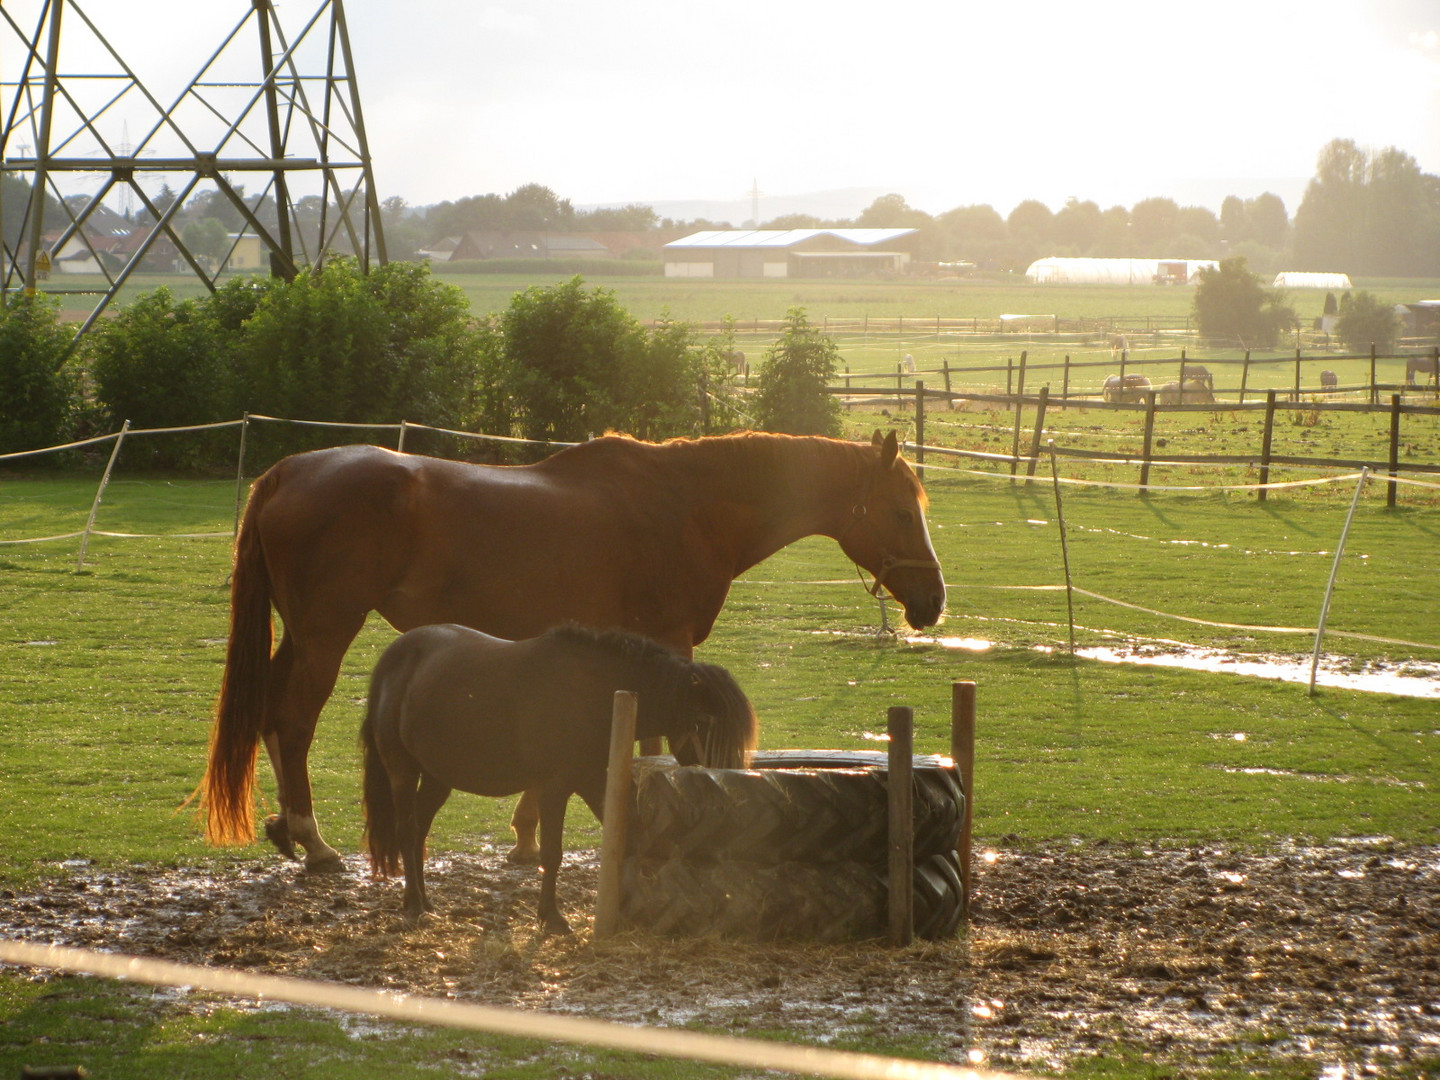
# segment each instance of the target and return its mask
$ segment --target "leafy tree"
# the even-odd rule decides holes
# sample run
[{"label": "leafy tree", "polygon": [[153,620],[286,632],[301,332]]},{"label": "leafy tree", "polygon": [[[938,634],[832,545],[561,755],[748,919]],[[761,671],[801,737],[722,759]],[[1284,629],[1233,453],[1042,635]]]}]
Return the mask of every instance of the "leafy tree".
[{"label": "leafy tree", "polygon": [[1399,330],[1399,319],[1393,307],[1383,302],[1369,292],[1361,291],[1347,297],[1340,305],[1336,331],[1345,347],[1354,352],[1368,351],[1372,346],[1379,353],[1392,353]]},{"label": "leafy tree", "polygon": [[983,266],[996,266],[1002,257],[1008,234],[1005,220],[991,206],[982,204],[955,208],[939,216],[937,223],[943,232],[948,250],[956,256]]},{"label": "leafy tree", "polygon": [[586,288],[579,276],[555,286],[536,286],[515,295],[487,340],[488,365],[483,414],[498,430],[517,430],[526,438],[549,441],[578,441],[613,429],[652,439],[700,433],[727,419],[727,363],[722,344],[696,345],[692,327],[667,320],[650,332],[620,306],[612,291]]},{"label": "leafy tree", "polygon": [[229,249],[229,240],[225,224],[215,217],[205,217],[186,224],[181,232],[181,238],[188,250],[198,259],[207,262],[213,271],[227,256]]},{"label": "leafy tree", "polygon": [[1104,224],[1099,205],[1092,201],[1080,201],[1072,196],[1061,210],[1055,213],[1052,224],[1052,233],[1055,243],[1075,256],[1089,254],[1094,248],[1102,235]]},{"label": "leafy tree", "polygon": [[1245,238],[1277,251],[1284,247],[1289,237],[1290,222],[1283,200],[1274,193],[1266,192],[1245,202],[1247,233]]},{"label": "leafy tree", "polygon": [[617,374],[643,346],[643,333],[637,321],[619,306],[612,292],[601,289],[586,290],[579,276],[554,286],[533,286],[515,295],[500,319],[499,337],[491,342],[502,350],[492,377],[503,379],[522,437],[539,440],[578,441],[603,433],[619,420],[615,395]]},{"label": "leafy tree", "polygon": [[[120,309],[113,318],[100,322],[87,338],[87,354],[98,401],[114,427],[127,418],[138,428],[182,426],[235,419],[229,407],[230,355],[203,300],[177,301],[164,285]],[[168,466],[197,464],[196,457],[216,450],[215,444],[149,440],[141,452],[152,453],[154,463]],[[226,444],[233,454],[233,439],[227,437]]]},{"label": "leafy tree", "polygon": [[900,194],[888,194],[879,197],[863,211],[856,221],[856,226],[864,228],[919,228],[929,224],[932,220],[930,215],[923,211],[909,206],[905,199]]},{"label": "leafy tree", "polygon": [[59,321],[57,300],[41,295],[18,295],[0,306],[0,452],[14,452],[38,449],[66,441],[78,402],[76,381],[66,362],[72,339],[71,331]]},{"label": "leafy tree", "polygon": [[803,308],[793,306],[787,313],[785,328],[779,341],[768,350],[758,377],[755,404],[756,421],[763,430],[798,434],[840,435],[840,403],[825,389],[835,376],[839,361],[839,350],[832,340],[809,324]]},{"label": "leafy tree", "polygon": [[1168,254],[1164,249],[1179,230],[1180,207],[1171,198],[1156,197],[1140,201],[1131,209],[1131,231],[1136,257],[1154,257]]},{"label": "leafy tree", "polygon": [[1200,333],[1206,337],[1233,340],[1248,348],[1267,348],[1274,345],[1282,332],[1294,325],[1295,313],[1285,302],[1282,291],[1266,289],[1260,277],[1249,270],[1243,256],[1222,260],[1217,268],[1203,268],[1199,273],[1199,280],[1193,301],[1193,310]]},{"label": "leafy tree", "polygon": [[645,232],[658,228],[659,218],[653,208],[647,205],[630,204],[620,207],[601,207],[593,210],[577,212],[574,217],[574,227],[582,231],[631,232]]},{"label": "leafy tree", "polygon": [[[242,323],[236,348],[234,412],[247,411],[331,421],[378,423],[408,418],[440,427],[464,429],[473,421],[481,362],[480,341],[471,324],[468,303],[461,290],[434,280],[424,264],[393,262],[365,274],[354,259],[336,258],[288,283],[247,291],[219,292],[217,321],[239,315],[252,300],[255,307]],[[330,438],[320,432],[312,436],[288,430],[272,449],[294,450]]]}]

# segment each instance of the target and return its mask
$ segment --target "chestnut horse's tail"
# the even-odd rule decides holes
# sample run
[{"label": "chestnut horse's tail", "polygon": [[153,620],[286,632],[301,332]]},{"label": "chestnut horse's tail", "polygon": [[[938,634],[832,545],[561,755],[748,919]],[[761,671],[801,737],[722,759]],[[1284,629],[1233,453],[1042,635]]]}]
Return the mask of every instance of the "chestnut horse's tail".
[{"label": "chestnut horse's tail", "polygon": [[382,877],[392,876],[400,872],[402,861],[396,808],[389,774],[380,756],[375,734],[377,706],[380,697],[372,680],[366,712],[360,733],[363,762],[362,802],[365,822],[364,841],[368,847],[373,875]]},{"label": "chestnut horse's tail", "polygon": [[271,470],[254,484],[239,534],[231,583],[231,617],[224,672],[211,733],[208,766],[201,788],[206,816],[205,837],[212,844],[247,843],[255,838],[254,809],[255,767],[270,679],[273,636],[270,581],[258,529],[258,515],[277,487],[276,474]]}]

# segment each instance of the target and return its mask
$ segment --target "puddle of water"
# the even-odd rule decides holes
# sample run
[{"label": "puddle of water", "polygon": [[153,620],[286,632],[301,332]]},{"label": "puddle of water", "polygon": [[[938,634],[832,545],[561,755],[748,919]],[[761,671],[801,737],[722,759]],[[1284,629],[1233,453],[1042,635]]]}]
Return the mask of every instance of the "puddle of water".
[{"label": "puddle of water", "polygon": [[[1280,681],[1309,684],[1310,662],[1306,659],[1240,653],[1190,646],[1180,651],[1158,651],[1144,647],[1129,646],[1119,647],[1099,646],[1077,650],[1077,656],[1109,663],[1129,663],[1250,676]],[[1348,671],[1349,659],[1323,656],[1316,675],[1317,685],[1422,698],[1440,698],[1440,663],[1414,661],[1392,668],[1370,667],[1361,671]]]},{"label": "puddle of water", "polygon": [[[1077,657],[1108,663],[1149,665],[1257,677],[1280,681],[1309,684],[1310,659],[1272,655],[1237,653],[1165,639],[1158,645],[1099,646],[1076,649]],[[1350,670],[1350,657],[1322,655],[1316,677],[1316,685],[1411,697],[1440,699],[1440,662],[1411,660],[1392,665],[1368,664],[1361,670]],[[1003,647],[993,640],[969,637],[912,634],[901,637],[907,644],[936,645],[950,650],[980,653]],[[813,631],[820,636],[863,636],[842,631]],[[1224,733],[1212,737],[1245,741],[1246,733]],[[1041,651],[1056,652],[1052,646],[1036,646]]]}]

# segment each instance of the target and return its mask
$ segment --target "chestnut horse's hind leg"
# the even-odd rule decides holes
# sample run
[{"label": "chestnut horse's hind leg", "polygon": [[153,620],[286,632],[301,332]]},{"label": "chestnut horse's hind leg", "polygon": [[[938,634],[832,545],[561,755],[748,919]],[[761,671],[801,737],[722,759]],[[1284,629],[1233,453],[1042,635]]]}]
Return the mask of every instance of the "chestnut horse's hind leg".
[{"label": "chestnut horse's hind leg", "polygon": [[536,791],[528,790],[523,792],[517,804],[510,823],[516,836],[516,843],[506,857],[509,862],[528,865],[537,864],[540,860],[540,846],[537,840],[537,832],[540,819],[539,800]]},{"label": "chestnut horse's hind leg", "polygon": [[345,650],[358,628],[353,632],[333,640],[327,645],[298,648],[287,628],[273,659],[273,676],[265,742],[276,776],[280,810],[278,822],[266,824],[267,834],[278,847],[293,857],[296,843],[305,849],[306,870],[332,872],[344,869],[339,854],[322,839],[313,812],[313,797],[308,774],[308,754],[319,715],[334,686]]}]

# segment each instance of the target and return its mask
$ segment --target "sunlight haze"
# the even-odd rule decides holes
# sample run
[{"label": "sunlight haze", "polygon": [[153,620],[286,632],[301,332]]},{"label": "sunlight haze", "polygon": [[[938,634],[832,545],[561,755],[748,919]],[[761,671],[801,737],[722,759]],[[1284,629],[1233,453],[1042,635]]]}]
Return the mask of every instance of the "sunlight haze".
[{"label": "sunlight haze", "polygon": [[[1440,5],[1433,2],[1215,2],[1203,6],[1105,0],[1092,4],[856,3],[740,0],[704,8],[645,0],[600,5],[569,0],[412,0],[404,4],[349,0],[345,6],[379,193],[417,206],[540,183],[578,206],[694,200],[748,201],[758,184],[762,219],[787,197],[858,188],[861,208],[878,192],[894,192],[929,213],[985,202],[1004,213],[1027,197],[1058,208],[1071,196],[1109,206],[1161,195],[1217,208],[1224,195],[1276,191],[1293,214],[1322,146],[1334,138],[1352,138],[1363,148],[1399,147],[1429,173],[1440,173]],[[145,82],[167,86],[188,78],[250,8],[249,0],[182,4],[174,0],[78,1]],[[287,28],[315,14],[320,0],[289,0],[277,8]],[[4,8],[24,26],[39,4],[10,1]],[[165,24],[182,26],[189,50],[176,52]]]}]

